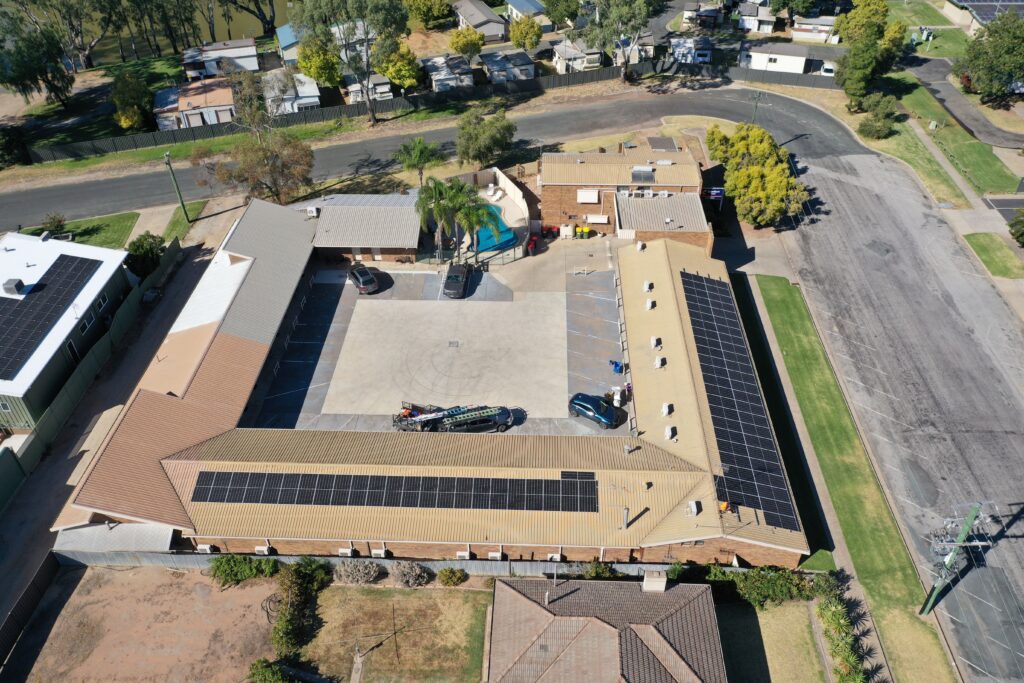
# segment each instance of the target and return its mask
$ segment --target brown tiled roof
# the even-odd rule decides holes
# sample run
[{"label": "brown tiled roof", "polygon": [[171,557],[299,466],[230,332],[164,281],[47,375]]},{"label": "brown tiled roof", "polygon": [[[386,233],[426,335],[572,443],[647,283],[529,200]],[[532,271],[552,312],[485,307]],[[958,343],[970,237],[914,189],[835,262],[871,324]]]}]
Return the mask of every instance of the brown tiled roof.
[{"label": "brown tiled roof", "polygon": [[[535,643],[558,644],[554,625],[564,621],[566,629],[584,632],[578,620],[592,618],[618,630],[618,637],[605,650],[614,650],[620,666],[615,672],[624,681],[662,681],[693,680],[707,683],[726,682],[726,674],[710,585],[672,584],[663,592],[643,592],[639,582],[565,581],[555,586],[547,580],[525,579],[503,579],[496,583],[491,642],[501,644],[491,655],[490,676],[491,681],[542,680],[528,675],[510,677],[509,673],[521,671],[526,674],[537,669],[519,664],[524,659],[529,663],[541,656],[534,649]],[[561,680],[599,681],[617,679],[608,677],[574,674]],[[611,663],[609,652],[593,649],[592,657],[604,656],[606,666]],[[549,623],[528,603],[532,603],[554,618]],[[555,654],[560,655],[570,649],[567,643]]]}]

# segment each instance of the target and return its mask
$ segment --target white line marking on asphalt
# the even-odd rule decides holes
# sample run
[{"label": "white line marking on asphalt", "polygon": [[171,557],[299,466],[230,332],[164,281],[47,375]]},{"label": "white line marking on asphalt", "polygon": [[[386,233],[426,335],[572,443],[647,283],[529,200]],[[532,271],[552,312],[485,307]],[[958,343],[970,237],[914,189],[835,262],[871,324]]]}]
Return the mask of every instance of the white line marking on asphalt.
[{"label": "white line marking on asphalt", "polygon": [[1006,644],[994,639],[990,635],[986,634],[986,638],[991,641],[1011,652],[1013,652],[1012,648]]},{"label": "white line marking on asphalt", "polygon": [[915,427],[867,406],[851,400],[851,404],[855,405],[861,408],[869,411],[903,426],[911,430],[915,429]]},{"label": "white line marking on asphalt", "polygon": [[296,389],[272,395],[266,396],[264,400],[278,397],[283,396],[301,391],[307,391],[307,390],[324,386],[328,386],[331,382],[327,382],[314,385],[310,385]]},{"label": "white line marking on asphalt", "polygon": [[897,496],[897,498],[921,510],[926,512],[930,512],[930,511],[904,496]]},{"label": "white line marking on asphalt", "polygon": [[835,355],[845,358],[849,360],[859,366],[867,368],[886,376],[888,376],[887,372],[881,369],[864,363],[844,354],[835,351]]},{"label": "white line marking on asphalt", "polygon": [[864,347],[877,352],[877,349],[865,343],[863,343],[841,334],[838,332],[830,330],[826,330],[827,333],[832,334],[848,341],[852,343],[857,344]]},{"label": "white line marking on asphalt", "polygon": [[961,620],[953,616],[946,610],[937,608],[935,611],[940,612],[950,619],[959,623],[963,623]]},{"label": "white line marking on asphalt", "polygon": [[999,607],[975,594],[972,593],[964,588],[959,587],[960,592],[965,594],[1001,612],[1005,611]]},{"label": "white line marking on asphalt", "polygon": [[958,655],[958,658],[969,665],[976,669],[983,674],[991,678],[995,678],[994,676],[972,662],[971,662],[962,656]]},{"label": "white line marking on asphalt", "polygon": [[870,386],[848,376],[844,376],[846,380],[850,381],[863,387],[873,392],[876,392],[886,396],[896,401],[900,401],[901,399],[889,393],[879,389]]}]

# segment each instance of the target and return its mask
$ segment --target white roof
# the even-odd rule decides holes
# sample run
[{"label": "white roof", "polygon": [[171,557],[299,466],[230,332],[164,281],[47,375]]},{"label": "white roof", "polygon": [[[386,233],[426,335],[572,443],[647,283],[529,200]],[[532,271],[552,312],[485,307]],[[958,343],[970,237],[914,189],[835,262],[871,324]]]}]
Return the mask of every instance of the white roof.
[{"label": "white roof", "polygon": [[116,523],[112,524],[101,523],[60,530],[54,545],[54,551],[113,552],[167,552],[170,548],[174,531],[172,527],[153,524],[131,523]]},{"label": "white roof", "polygon": [[296,87],[298,97],[319,97],[320,93],[317,83],[314,79],[304,74],[298,73],[294,75],[294,80]]},{"label": "white roof", "polygon": [[[64,341],[77,325],[82,316],[90,311],[91,305],[121,266],[128,252],[51,239],[45,241],[35,236],[8,232],[0,236],[0,275],[3,281],[20,278],[27,289],[38,282],[59,256],[64,255],[100,261],[100,265],[29,357],[12,380],[0,380],[0,395],[20,397],[24,395],[55,353],[59,352]],[[0,297],[11,298],[0,289]],[[0,334],[10,333],[0,329]]]},{"label": "white roof", "polygon": [[172,326],[169,334],[182,331],[207,324],[222,321],[242,284],[252,265],[252,258],[234,255],[222,249],[216,253]]}]

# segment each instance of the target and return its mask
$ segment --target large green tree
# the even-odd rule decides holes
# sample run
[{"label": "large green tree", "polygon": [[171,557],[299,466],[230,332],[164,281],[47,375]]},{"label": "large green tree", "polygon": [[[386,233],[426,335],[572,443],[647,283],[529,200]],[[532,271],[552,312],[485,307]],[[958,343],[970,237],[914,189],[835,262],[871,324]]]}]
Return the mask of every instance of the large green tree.
[{"label": "large green tree", "polygon": [[878,45],[878,57],[875,67],[875,75],[881,75],[890,71],[902,57],[907,45],[906,36],[908,29],[907,23],[900,21],[895,21],[886,26]]},{"label": "large green tree", "polygon": [[1024,209],[1018,209],[1015,215],[1009,222],[1009,229],[1011,237],[1022,247],[1024,247]]},{"label": "large green tree", "polygon": [[310,146],[288,132],[272,129],[259,135],[249,135],[230,149],[226,159],[215,157],[209,148],[199,148],[193,153],[192,164],[206,172],[198,181],[201,186],[209,184],[213,179],[227,187],[244,189],[249,197],[262,197],[283,205],[291,201],[312,187],[313,152]]},{"label": "large green tree", "polygon": [[405,0],[407,6],[410,14],[422,23],[425,27],[429,27],[449,17],[452,11],[451,6],[447,0]]},{"label": "large green tree", "polygon": [[588,45],[609,52],[617,53],[619,61],[622,65],[622,79],[626,79],[629,48],[638,44],[640,35],[646,30],[653,11],[652,3],[648,0],[596,0],[594,19],[579,33]]},{"label": "large green tree", "polygon": [[[277,3],[273,0],[223,0],[224,5],[232,9],[249,15],[257,19],[261,25],[263,35],[269,35],[273,33],[276,27],[276,19]],[[302,3],[296,3],[301,7]]]},{"label": "large green tree", "polygon": [[367,96],[365,100],[368,118],[371,125],[376,123],[373,98],[369,96],[371,92],[370,77],[376,68],[380,68],[399,50],[401,37],[408,32],[408,9],[402,0],[305,0],[293,9],[292,21],[308,33],[317,34],[322,40],[332,40],[337,44],[344,67],[356,77]]},{"label": "large green tree", "polygon": [[339,86],[343,81],[342,66],[342,61],[336,44],[332,38],[312,32],[307,32],[301,40],[298,50],[298,57],[297,64],[301,72],[309,76],[322,85],[333,87]]},{"label": "large green tree", "polygon": [[0,51],[0,84],[22,95],[26,100],[34,93],[45,93],[48,101],[57,102],[67,109],[75,76],[65,68],[63,61],[65,53],[56,31],[46,26],[35,27],[22,18],[4,14],[0,20],[0,30],[7,39]]},{"label": "large green tree", "polygon": [[557,27],[576,20],[579,14],[580,8],[580,0],[548,0],[545,2],[546,14],[551,21]]},{"label": "large green tree", "polygon": [[417,172],[420,186],[424,185],[424,173],[425,169],[440,162],[443,158],[438,145],[426,142],[423,137],[417,137],[403,143],[393,157],[402,165],[404,170]]},{"label": "large green tree", "polygon": [[385,60],[379,67],[379,72],[386,77],[396,86],[404,90],[413,87],[419,81],[420,67],[417,57],[408,44],[402,43],[397,51]]},{"label": "large green tree", "polygon": [[956,64],[957,72],[968,75],[972,88],[987,102],[1001,102],[1014,95],[1019,95],[1024,86],[1024,17],[1012,11],[1007,11],[997,17],[986,26],[980,29],[973,39],[968,42],[964,58]]},{"label": "large green tree", "polygon": [[463,56],[470,62],[481,52],[485,41],[485,36],[470,26],[467,26],[462,28],[452,31],[449,38],[449,46],[452,51]]},{"label": "large green tree", "polygon": [[873,40],[861,39],[852,43],[847,54],[839,59],[837,65],[836,80],[850,99],[850,108],[858,111],[861,107],[860,102],[868,93],[870,83],[876,72],[876,66],[879,60],[879,43]]},{"label": "large green tree", "polygon": [[853,43],[861,39],[876,40],[880,39],[886,25],[888,16],[888,6],[885,0],[854,0],[854,8],[848,13],[839,15],[836,20],[835,29],[845,43]]},{"label": "large green tree", "polygon": [[543,34],[540,25],[531,17],[523,16],[515,20],[509,25],[509,39],[512,44],[521,49],[528,50],[534,49],[538,45]]},{"label": "large green tree", "polygon": [[38,30],[46,29],[57,36],[65,53],[72,61],[72,68],[77,69],[79,62],[83,68],[93,68],[92,53],[97,44],[106,37],[114,22],[117,11],[118,0],[8,0],[1,5],[5,13],[17,14]]},{"label": "large green tree", "polygon": [[474,163],[482,167],[492,163],[511,149],[516,130],[516,124],[507,118],[504,110],[499,110],[496,114],[488,118],[476,111],[469,112],[460,118],[456,141],[456,151],[458,159],[464,163]]},{"label": "large green tree", "polygon": [[120,127],[127,130],[138,130],[146,128],[152,123],[153,115],[152,109],[153,103],[153,95],[143,79],[129,71],[121,71],[115,76],[112,86],[112,99],[115,106],[115,119]]}]

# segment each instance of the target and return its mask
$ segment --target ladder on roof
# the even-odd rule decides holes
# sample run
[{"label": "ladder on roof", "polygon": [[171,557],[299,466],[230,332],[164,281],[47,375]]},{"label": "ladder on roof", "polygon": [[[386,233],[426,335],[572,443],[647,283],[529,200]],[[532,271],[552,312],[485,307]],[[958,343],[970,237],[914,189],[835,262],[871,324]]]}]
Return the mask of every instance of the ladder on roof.
[{"label": "ladder on roof", "polygon": [[490,417],[498,414],[503,409],[495,407],[485,407],[487,408],[467,409],[462,413],[444,418],[443,423],[447,425],[478,417]]}]

